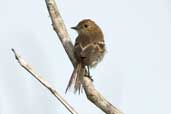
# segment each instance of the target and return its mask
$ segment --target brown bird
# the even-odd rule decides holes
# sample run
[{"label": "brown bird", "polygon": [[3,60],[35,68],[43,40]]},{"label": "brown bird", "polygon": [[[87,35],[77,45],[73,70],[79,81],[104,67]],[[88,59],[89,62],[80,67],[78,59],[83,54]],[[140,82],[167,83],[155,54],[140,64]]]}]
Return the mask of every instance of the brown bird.
[{"label": "brown bird", "polygon": [[[99,26],[93,21],[89,19],[85,19],[85,20],[80,21],[76,27],[72,27],[72,29],[74,29],[78,32],[78,36],[76,39],[74,47],[74,52],[75,58],[76,58],[78,63],[75,68],[73,72],[67,87],[66,90],[67,91],[73,84],[75,92],[80,92],[82,89],[83,77],[86,76],[90,77],[89,68],[89,67],[93,67],[97,65],[103,58],[105,51],[105,47],[103,34]],[[85,67],[87,66],[88,73],[86,72]]]}]

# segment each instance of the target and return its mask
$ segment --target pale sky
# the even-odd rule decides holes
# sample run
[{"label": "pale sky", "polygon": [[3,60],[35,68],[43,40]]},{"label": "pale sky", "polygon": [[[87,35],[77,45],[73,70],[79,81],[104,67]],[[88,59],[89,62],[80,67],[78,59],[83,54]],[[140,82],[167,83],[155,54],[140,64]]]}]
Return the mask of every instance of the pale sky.
[{"label": "pale sky", "polygon": [[[120,109],[126,114],[170,114],[171,98],[171,24],[171,0],[125,0],[88,0],[84,1],[78,0],[71,1],[63,0],[56,0],[58,6],[72,40],[74,42],[77,33],[69,28],[75,26],[81,19],[89,18],[95,21],[102,29],[104,33],[107,51],[103,61],[94,69],[90,70],[93,76],[94,84],[98,91],[102,93],[112,104]],[[86,98],[85,94],[79,95],[74,95],[72,90],[65,94],[65,89],[73,69],[72,65],[67,56],[56,34],[53,30],[44,0],[2,0],[0,6],[0,44],[1,42],[0,49],[1,54],[0,65],[0,114],[70,114],[51,94],[48,90],[44,87],[19,65],[15,59],[13,54],[10,49],[13,48],[28,62],[32,65],[34,69],[56,89],[80,114],[104,114]]]}]

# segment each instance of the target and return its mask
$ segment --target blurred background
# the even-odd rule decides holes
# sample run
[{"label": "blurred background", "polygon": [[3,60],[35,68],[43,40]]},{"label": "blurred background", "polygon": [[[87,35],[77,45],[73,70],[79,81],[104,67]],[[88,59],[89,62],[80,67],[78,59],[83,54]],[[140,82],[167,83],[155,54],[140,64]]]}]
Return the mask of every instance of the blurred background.
[{"label": "blurred background", "polygon": [[[95,86],[112,104],[120,109],[126,114],[167,114],[171,113],[170,107],[171,105],[171,35],[171,0],[113,0],[88,0],[84,1],[78,0],[56,0],[56,1],[73,43],[77,35],[75,31],[71,30],[70,27],[75,26],[81,19],[89,18],[95,21],[102,29],[104,33],[107,51],[103,61],[94,69],[90,70],[93,77]],[[11,50],[13,48],[45,79],[76,109],[81,114],[102,114],[104,113],[89,101],[87,99],[84,93],[80,95],[74,95],[72,90],[65,94],[65,89],[72,72],[73,68],[56,34],[53,30],[44,0],[2,0],[0,6],[0,50],[1,54],[0,59],[0,114],[65,114],[69,114],[69,112],[55,99],[53,95],[17,63]]]}]

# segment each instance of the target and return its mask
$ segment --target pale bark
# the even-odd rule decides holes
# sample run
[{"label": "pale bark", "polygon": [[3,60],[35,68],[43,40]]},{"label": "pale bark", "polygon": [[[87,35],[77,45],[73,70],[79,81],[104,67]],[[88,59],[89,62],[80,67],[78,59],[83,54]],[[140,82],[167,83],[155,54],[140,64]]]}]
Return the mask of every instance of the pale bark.
[{"label": "pale bark", "polygon": [[[46,2],[47,7],[52,21],[52,25],[60,40],[63,45],[63,46],[71,61],[74,66],[76,65],[76,59],[74,58],[73,49],[73,45],[70,39],[67,31],[62,18],[60,15],[59,11],[55,2],[55,0],[45,0]],[[103,111],[108,114],[122,114],[121,111],[120,111],[105,99],[94,87],[90,78],[84,77],[84,81],[83,86],[88,99]]]}]

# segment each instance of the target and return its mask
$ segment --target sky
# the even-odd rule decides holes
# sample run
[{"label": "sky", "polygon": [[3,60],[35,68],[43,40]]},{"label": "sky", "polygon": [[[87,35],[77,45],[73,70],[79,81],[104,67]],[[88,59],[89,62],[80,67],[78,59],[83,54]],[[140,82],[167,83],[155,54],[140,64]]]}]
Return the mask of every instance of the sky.
[{"label": "sky", "polygon": [[[126,114],[167,114],[171,113],[170,107],[171,105],[171,51],[171,0],[125,0],[88,0],[84,1],[78,0],[71,1],[63,0],[56,0],[59,9],[71,38],[74,44],[77,33],[69,28],[75,26],[81,19],[92,19],[102,28],[105,38],[107,52],[102,62],[95,68],[91,70],[94,81],[93,83],[97,90],[116,107]],[[0,53],[1,51],[0,61],[0,114],[48,114],[67,114],[69,113],[53,95],[17,63],[11,50],[13,48],[45,79],[77,110],[81,114],[102,114],[104,113],[87,99],[84,93],[80,95],[75,95],[71,89],[66,95],[65,90],[73,69],[72,65],[51,25],[51,21],[44,0],[3,0],[0,5]]]}]

